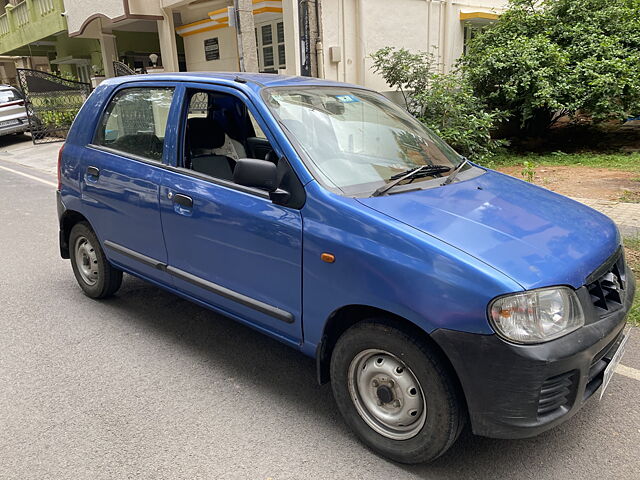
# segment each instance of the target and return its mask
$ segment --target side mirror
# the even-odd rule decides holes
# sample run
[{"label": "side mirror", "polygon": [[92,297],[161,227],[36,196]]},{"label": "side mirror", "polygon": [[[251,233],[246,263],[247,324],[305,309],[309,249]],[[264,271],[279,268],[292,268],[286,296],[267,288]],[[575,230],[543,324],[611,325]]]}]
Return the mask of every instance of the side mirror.
[{"label": "side mirror", "polygon": [[234,182],[240,185],[257,188],[271,192],[275,192],[278,186],[277,177],[277,168],[275,164],[269,161],[245,158],[243,159],[238,159],[234,168],[233,177]]},{"label": "side mirror", "polygon": [[233,175],[234,182],[241,185],[262,189],[268,191],[271,200],[276,204],[283,205],[289,201],[291,194],[283,189],[278,188],[278,180],[277,167],[273,162],[259,159],[250,159],[246,158],[237,160]]}]

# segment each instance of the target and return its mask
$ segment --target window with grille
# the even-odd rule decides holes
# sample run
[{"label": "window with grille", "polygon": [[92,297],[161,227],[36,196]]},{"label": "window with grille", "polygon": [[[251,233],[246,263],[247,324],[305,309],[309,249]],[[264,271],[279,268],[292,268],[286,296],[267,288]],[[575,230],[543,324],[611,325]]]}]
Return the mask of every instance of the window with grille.
[{"label": "window with grille", "polygon": [[274,21],[256,25],[256,40],[258,51],[259,68],[261,72],[270,73],[275,73],[280,69],[284,69],[286,65],[284,26],[282,21]]}]

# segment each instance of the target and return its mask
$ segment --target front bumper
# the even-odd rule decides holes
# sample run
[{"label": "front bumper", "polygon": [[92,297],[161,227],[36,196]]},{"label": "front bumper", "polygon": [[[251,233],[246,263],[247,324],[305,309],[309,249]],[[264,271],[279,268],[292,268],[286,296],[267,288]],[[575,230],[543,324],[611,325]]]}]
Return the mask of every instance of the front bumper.
[{"label": "front bumper", "polygon": [[588,318],[586,325],[563,337],[546,343],[534,345],[518,345],[507,342],[495,335],[479,335],[441,329],[434,332],[432,337],[446,353],[458,375],[467,401],[473,432],[478,435],[497,438],[524,438],[534,436],[569,419],[602,385],[604,370],[622,340],[626,316],[632,304],[635,291],[635,280],[629,271],[622,307],[605,316],[597,316],[586,287],[579,288],[578,293]]}]

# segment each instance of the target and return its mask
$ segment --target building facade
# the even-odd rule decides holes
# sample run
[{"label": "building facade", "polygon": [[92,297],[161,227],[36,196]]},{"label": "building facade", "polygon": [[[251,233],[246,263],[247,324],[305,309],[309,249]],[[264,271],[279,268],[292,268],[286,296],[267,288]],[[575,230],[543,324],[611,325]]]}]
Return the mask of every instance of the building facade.
[{"label": "building facade", "polygon": [[86,82],[89,77],[114,76],[114,61],[122,62],[136,71],[256,71],[315,76],[358,84],[383,91],[388,89],[384,81],[371,70],[371,53],[385,46],[433,52],[443,72],[450,70],[464,50],[466,41],[480,28],[497,19],[507,0],[320,0],[99,0],[0,0],[0,63],[0,75],[9,79],[13,73],[11,64],[46,70],[65,71]]},{"label": "building facade", "polygon": [[463,53],[466,41],[479,29],[498,18],[499,13],[506,7],[507,0],[395,0],[391,2],[387,0],[322,0],[321,6],[322,74],[324,78],[363,85],[382,92],[388,87],[382,78],[371,70],[372,60],[369,56],[379,49],[387,46],[432,53],[443,72],[450,71]]},{"label": "building facade", "polygon": [[0,74],[2,82],[15,84],[15,68],[29,68],[46,71],[54,70],[66,75],[86,81],[90,80],[95,68],[101,68],[100,57],[100,45],[97,41],[73,40],[68,38],[63,0],[0,0]]}]

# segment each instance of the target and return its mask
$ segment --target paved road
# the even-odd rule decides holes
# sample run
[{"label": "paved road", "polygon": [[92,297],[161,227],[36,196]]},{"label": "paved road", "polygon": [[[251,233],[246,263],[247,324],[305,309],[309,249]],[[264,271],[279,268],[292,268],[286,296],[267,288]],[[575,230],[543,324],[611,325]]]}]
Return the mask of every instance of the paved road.
[{"label": "paved road", "polygon": [[[559,428],[530,440],[502,441],[475,437],[466,432],[447,454],[430,466],[405,467],[382,459],[364,448],[343,425],[328,387],[315,384],[313,360],[236,323],[129,276],[115,298],[100,302],[87,299],[77,287],[68,262],[58,257],[53,177],[48,173],[0,160],[0,231],[0,479],[205,478],[212,479],[454,479],[458,478],[523,479],[638,479],[640,470],[640,380],[631,377],[640,374],[640,331],[635,330],[624,360],[627,376],[616,374],[602,402],[591,401],[574,419]],[[25,173],[27,177],[8,171],[6,167]]]}]

